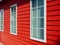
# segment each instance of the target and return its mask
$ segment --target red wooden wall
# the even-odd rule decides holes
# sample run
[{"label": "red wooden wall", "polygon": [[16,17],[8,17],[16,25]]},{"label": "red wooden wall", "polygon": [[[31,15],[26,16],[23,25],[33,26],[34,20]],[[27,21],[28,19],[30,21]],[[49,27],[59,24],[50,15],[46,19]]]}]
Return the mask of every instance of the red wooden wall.
[{"label": "red wooden wall", "polygon": [[[0,32],[0,41],[5,45],[60,45],[59,43],[60,41],[60,1],[58,0],[48,0],[46,1],[47,3],[47,7],[46,5],[47,11],[47,21],[46,19],[47,23],[47,26],[46,24],[47,28],[47,43],[46,44],[44,43],[33,40],[30,39],[30,0],[10,0],[9,2],[3,3],[1,4],[0,9],[2,9],[3,7],[4,11],[4,32]],[[16,2],[18,6],[17,10],[18,10],[17,20],[18,18],[17,22],[18,28],[17,27],[18,34],[16,36],[11,34],[10,33],[10,5],[15,4]],[[3,6],[2,7],[2,5],[3,5]]]},{"label": "red wooden wall", "polygon": [[47,43],[53,45],[60,45],[59,42],[60,44],[60,0],[49,0],[51,1],[47,1]]}]

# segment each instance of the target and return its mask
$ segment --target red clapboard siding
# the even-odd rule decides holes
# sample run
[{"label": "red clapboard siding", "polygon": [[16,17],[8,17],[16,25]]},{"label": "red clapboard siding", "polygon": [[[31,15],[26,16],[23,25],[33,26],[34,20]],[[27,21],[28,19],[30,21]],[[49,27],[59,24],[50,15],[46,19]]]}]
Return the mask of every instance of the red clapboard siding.
[{"label": "red clapboard siding", "polygon": [[60,25],[60,22],[50,22],[48,21],[47,25]]},{"label": "red clapboard siding", "polygon": [[60,20],[60,5],[59,0],[49,0],[51,1],[47,1],[47,44],[52,45],[60,45],[59,41],[60,37],[60,22],[59,24]]},{"label": "red clapboard siding", "polygon": [[[47,23],[47,43],[44,43],[33,40],[30,39],[30,0],[21,0],[23,1],[19,0],[12,0],[8,1],[5,1],[7,2],[0,4],[4,6],[0,6],[0,9],[2,9],[3,7],[4,11],[4,32],[0,32],[0,42],[1,42],[5,45],[60,45],[60,42],[59,44],[60,40],[60,5],[59,0],[47,0],[47,8],[46,6],[47,10],[47,21],[46,19]],[[17,3],[17,11],[18,9],[17,14],[17,20],[18,18],[17,23],[17,29],[18,35],[15,36],[15,35],[10,34],[10,5],[16,4],[14,3]]]},{"label": "red clapboard siding", "polygon": [[48,9],[46,10],[50,11],[55,10],[59,10],[60,8],[60,6],[56,5],[57,6],[47,7]]},{"label": "red clapboard siding", "polygon": [[52,1],[47,1],[47,6],[49,7],[54,6],[59,4],[59,1],[57,0],[58,1],[54,0],[50,0]]}]

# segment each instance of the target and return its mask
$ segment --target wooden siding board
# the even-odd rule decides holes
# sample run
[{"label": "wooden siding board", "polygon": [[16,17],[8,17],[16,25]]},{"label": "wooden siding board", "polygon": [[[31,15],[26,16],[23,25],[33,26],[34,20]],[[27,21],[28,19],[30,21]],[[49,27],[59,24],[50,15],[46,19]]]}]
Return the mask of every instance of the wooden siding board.
[{"label": "wooden siding board", "polygon": [[55,6],[47,7],[48,12],[50,10],[56,10],[60,9],[60,4],[59,6],[57,5]]},{"label": "wooden siding board", "polygon": [[47,5],[48,7],[55,6],[55,5],[59,5],[59,0],[54,0],[56,1],[48,2]]},{"label": "wooden siding board", "polygon": [[60,34],[59,36],[60,32],[60,28],[59,23],[60,25],[59,21],[60,23],[60,12],[59,14],[60,10],[60,5],[59,0],[51,0],[47,2],[47,44],[50,45],[48,44],[53,45],[58,45],[59,44],[58,41],[59,39],[57,38],[60,38]]}]

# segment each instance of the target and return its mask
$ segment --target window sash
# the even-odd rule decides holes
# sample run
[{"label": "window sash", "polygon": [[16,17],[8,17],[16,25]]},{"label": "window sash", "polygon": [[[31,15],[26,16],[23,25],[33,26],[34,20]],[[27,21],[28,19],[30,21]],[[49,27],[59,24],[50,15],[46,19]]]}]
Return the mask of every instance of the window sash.
[{"label": "window sash", "polygon": [[0,11],[0,31],[3,31],[4,29],[4,10],[2,8]]},{"label": "window sash", "polygon": [[[31,7],[30,7],[30,38],[34,40],[41,41],[41,42],[45,42],[46,43],[46,23],[45,22],[46,22],[46,8],[45,7],[46,7],[46,0],[44,0],[44,3],[43,3],[44,5],[38,5],[38,3],[40,1],[36,0],[36,2],[35,3],[36,5],[34,5],[35,7],[32,7],[32,0],[30,0],[30,5]],[[38,12],[40,8],[43,8],[45,10],[41,12],[40,14],[42,13],[43,14],[44,13],[43,17],[42,15],[39,16],[39,12]],[[38,37],[40,35],[38,34],[40,30],[41,35],[40,40]],[[33,32],[37,34],[35,34],[36,37],[33,37]],[[41,31],[43,32],[44,35],[43,37]],[[36,11],[32,13],[33,10],[37,10]],[[42,18],[44,19],[44,21],[42,21]],[[32,24],[33,21],[36,21]],[[43,24],[44,26],[42,27],[42,25],[41,24]],[[37,22],[41,22],[41,24]],[[35,29],[35,32],[34,32]],[[44,30],[44,31],[41,30]],[[35,13],[33,14],[33,13]],[[33,26],[33,25],[35,25]],[[36,26],[34,27],[34,26]],[[41,0],[42,1],[42,0]],[[42,3],[41,4],[42,4]],[[41,11],[41,10],[40,10]],[[42,13],[43,12],[43,13]],[[35,15],[35,16],[34,16]],[[37,25],[36,24],[37,24]],[[40,24],[40,25],[39,25]],[[40,26],[41,26],[41,27]],[[43,39],[44,38],[44,39]]]},{"label": "window sash", "polygon": [[17,4],[13,4],[15,5],[11,5],[10,10],[10,33],[16,35],[17,35]]}]

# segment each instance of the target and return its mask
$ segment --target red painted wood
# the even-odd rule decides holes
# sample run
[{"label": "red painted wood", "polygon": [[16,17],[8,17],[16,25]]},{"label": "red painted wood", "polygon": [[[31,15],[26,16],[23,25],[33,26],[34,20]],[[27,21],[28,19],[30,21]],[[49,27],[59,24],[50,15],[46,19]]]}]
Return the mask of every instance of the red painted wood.
[{"label": "red painted wood", "polygon": [[[47,35],[46,33],[47,37],[47,43],[44,43],[33,40],[30,39],[30,0],[21,0],[23,1],[19,0],[11,0],[7,2],[6,0],[6,2],[1,4],[0,7],[1,10],[3,7],[4,11],[4,32],[0,32],[0,42],[1,42],[5,45],[59,45],[60,33],[60,2],[59,4],[60,0],[47,0],[47,8],[46,6],[47,10],[47,21],[46,19],[47,23],[46,25],[47,27]],[[17,20],[18,18],[17,23],[18,26],[17,27],[18,34],[16,36],[11,34],[10,33],[10,5],[14,4],[17,3],[17,11],[18,9],[17,16]],[[2,5],[3,5],[3,6],[2,7]]]}]

